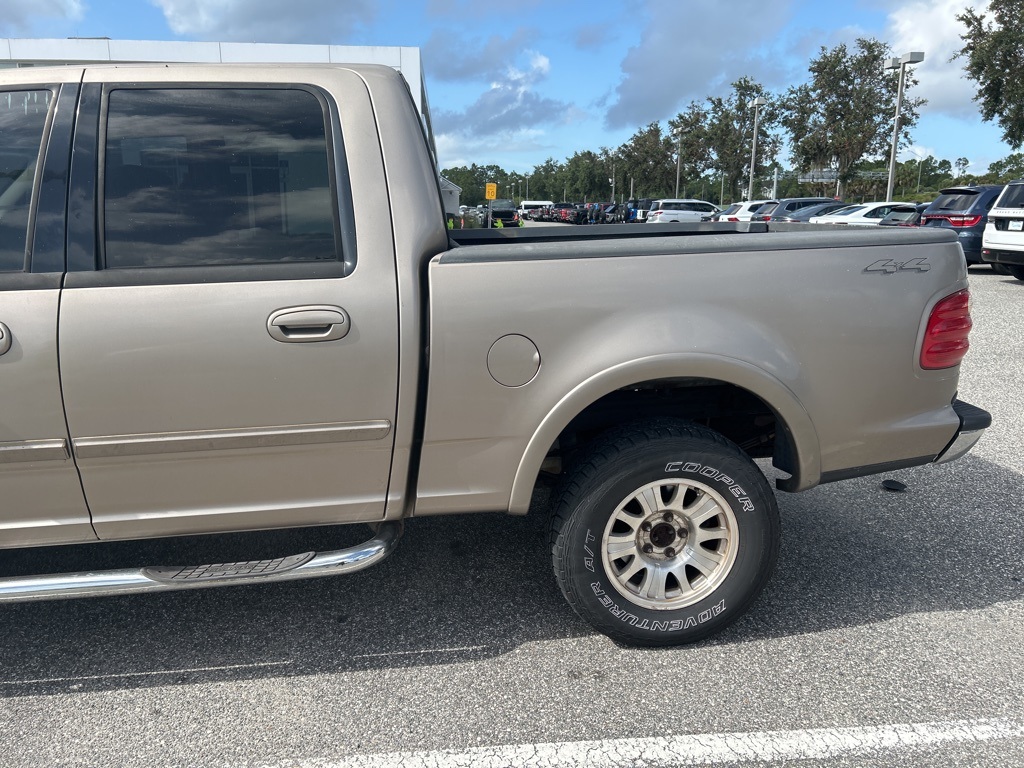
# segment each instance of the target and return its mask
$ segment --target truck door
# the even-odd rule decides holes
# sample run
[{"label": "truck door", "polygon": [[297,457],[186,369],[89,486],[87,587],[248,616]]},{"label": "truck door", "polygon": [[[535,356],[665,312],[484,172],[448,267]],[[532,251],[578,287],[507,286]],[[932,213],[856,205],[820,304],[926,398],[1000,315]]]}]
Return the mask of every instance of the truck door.
[{"label": "truck door", "polygon": [[[209,84],[101,83],[106,74],[87,71],[73,161],[69,273],[60,312],[60,357],[69,428],[93,524],[100,538],[110,539],[320,524],[382,518],[391,462],[397,394],[398,329],[393,253],[360,252],[357,269],[353,211],[342,137],[345,113],[326,91],[307,86],[213,82]],[[364,87],[356,83],[350,100],[368,100]]]},{"label": "truck door", "polygon": [[68,543],[95,539],[78,477],[70,455],[59,380],[57,350],[57,318],[64,264],[64,215],[70,135],[78,86],[74,83],[0,85],[0,322],[0,547]]}]

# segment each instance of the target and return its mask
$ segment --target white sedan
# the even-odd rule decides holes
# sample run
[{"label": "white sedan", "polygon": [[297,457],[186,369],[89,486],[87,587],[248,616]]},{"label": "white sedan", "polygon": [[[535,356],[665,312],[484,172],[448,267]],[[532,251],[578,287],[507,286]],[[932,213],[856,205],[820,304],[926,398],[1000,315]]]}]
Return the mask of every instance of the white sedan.
[{"label": "white sedan", "polygon": [[824,215],[811,217],[808,223],[815,224],[833,224],[855,226],[875,226],[892,211],[899,204],[892,202],[873,202],[848,206]]}]

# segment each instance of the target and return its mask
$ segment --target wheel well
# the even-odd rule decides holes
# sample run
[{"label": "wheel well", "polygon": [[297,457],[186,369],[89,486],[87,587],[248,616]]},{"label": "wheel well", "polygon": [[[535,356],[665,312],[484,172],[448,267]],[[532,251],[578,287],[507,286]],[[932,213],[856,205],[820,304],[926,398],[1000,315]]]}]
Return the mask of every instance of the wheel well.
[{"label": "wheel well", "polygon": [[542,468],[542,472],[560,474],[573,455],[607,430],[622,424],[660,417],[677,418],[705,426],[726,437],[752,458],[771,457],[776,468],[792,473],[796,463],[795,449],[788,428],[776,412],[760,398],[747,390],[729,383],[711,379],[681,377],[645,381],[611,392],[589,405],[568,424],[550,448]]}]

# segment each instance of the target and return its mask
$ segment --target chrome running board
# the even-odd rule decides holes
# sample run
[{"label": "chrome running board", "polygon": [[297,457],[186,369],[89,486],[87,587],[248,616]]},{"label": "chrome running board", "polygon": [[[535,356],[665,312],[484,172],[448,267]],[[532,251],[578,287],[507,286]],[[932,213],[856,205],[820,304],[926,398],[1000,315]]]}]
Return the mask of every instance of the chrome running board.
[{"label": "chrome running board", "polygon": [[159,567],[21,577],[0,578],[0,603],[49,600],[190,589],[295,580],[352,573],[374,565],[386,558],[394,549],[401,535],[402,527],[400,522],[385,522],[380,525],[374,537],[365,543],[344,549],[318,553],[309,552],[278,559],[179,567]]}]

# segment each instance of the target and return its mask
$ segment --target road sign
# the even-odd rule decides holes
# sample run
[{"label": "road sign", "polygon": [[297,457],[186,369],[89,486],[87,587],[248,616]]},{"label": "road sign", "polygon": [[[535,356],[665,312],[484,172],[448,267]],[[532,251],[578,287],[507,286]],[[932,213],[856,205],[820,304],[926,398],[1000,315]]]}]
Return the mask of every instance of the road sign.
[{"label": "road sign", "polygon": [[487,183],[485,186],[485,200],[495,200],[497,196],[497,183]]}]

